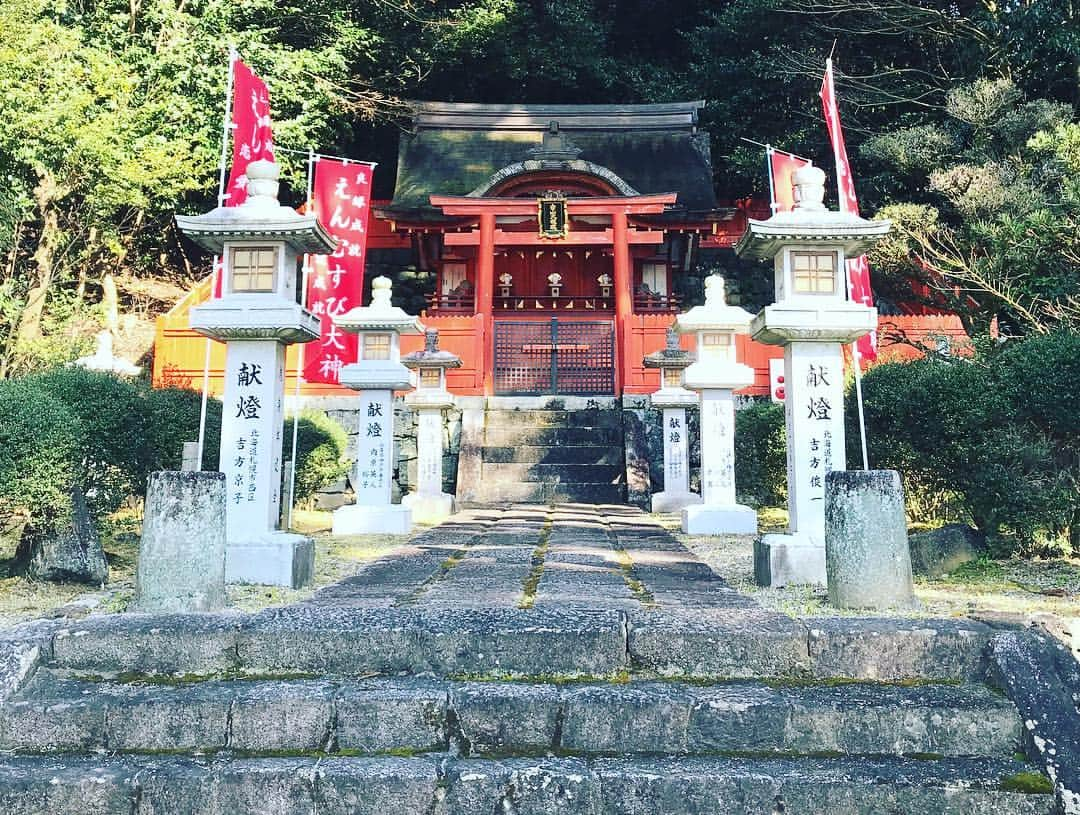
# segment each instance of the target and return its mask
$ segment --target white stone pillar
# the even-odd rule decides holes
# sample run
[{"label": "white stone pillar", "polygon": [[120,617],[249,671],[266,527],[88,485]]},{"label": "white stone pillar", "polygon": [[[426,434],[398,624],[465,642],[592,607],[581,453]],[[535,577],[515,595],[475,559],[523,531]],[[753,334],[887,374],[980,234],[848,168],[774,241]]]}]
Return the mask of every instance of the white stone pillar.
[{"label": "white stone pillar", "polygon": [[679,494],[689,494],[688,430],[686,420],[686,412],[684,408],[664,408],[663,413],[664,447],[664,491]]},{"label": "white stone pillar", "polygon": [[701,441],[701,486],[704,505],[735,505],[734,448],[734,404],[732,391],[725,389],[704,389],[701,395],[700,429]]},{"label": "white stone pillar", "polygon": [[417,492],[423,494],[438,494],[442,492],[443,429],[442,409],[418,408],[417,444]]},{"label": "white stone pillar", "polygon": [[391,502],[394,457],[393,438],[393,407],[392,392],[388,390],[365,390],[358,393],[360,409],[358,415],[357,457],[352,481],[356,497],[356,505],[370,507],[389,507]]},{"label": "white stone pillar", "polygon": [[225,474],[227,491],[226,536],[232,542],[275,531],[280,513],[280,483],[282,444],[284,375],[284,346],[272,341],[258,340],[234,340],[227,343],[220,454],[220,470]]},{"label": "white stone pillar", "polygon": [[700,422],[702,505],[686,507],[683,512],[683,531],[689,534],[754,534],[757,530],[757,513],[752,508],[738,504],[736,497],[734,463],[735,410],[733,390],[729,388],[702,388],[701,393]]},{"label": "white stone pillar", "polygon": [[789,532],[824,551],[825,474],[830,471],[846,469],[844,420],[843,415],[843,363],[841,346],[834,342],[794,342],[785,347],[785,399],[790,407],[786,412],[789,507]]}]

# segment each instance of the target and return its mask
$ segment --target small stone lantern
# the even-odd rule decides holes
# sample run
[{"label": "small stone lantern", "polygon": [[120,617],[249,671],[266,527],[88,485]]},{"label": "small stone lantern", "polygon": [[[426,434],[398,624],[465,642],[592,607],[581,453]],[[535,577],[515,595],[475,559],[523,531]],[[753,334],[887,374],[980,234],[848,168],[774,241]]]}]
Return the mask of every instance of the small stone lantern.
[{"label": "small stone lantern", "polygon": [[391,281],[384,276],[372,280],[372,298],[369,306],[355,308],[336,318],[334,323],[345,332],[358,335],[358,361],[341,367],[340,383],[360,392],[356,461],[351,479],[357,502],[334,511],[332,530],[335,535],[371,533],[406,534],[412,526],[409,507],[391,503],[391,490],[394,464],[394,425],[393,392],[411,388],[409,371],[400,361],[399,338],[402,334],[413,335],[422,333],[424,329],[419,320],[391,304]]},{"label": "small stone lantern", "polygon": [[695,333],[697,338],[697,359],[684,373],[685,388],[701,393],[700,423],[702,504],[683,508],[682,529],[687,534],[754,534],[757,530],[757,514],[752,508],[737,504],[734,469],[734,436],[735,424],[734,391],[754,382],[754,370],[736,361],[735,335],[748,333],[752,316],[749,312],[726,303],[724,277],[712,274],[705,282],[705,303],[676,318],[675,328],[680,333]]},{"label": "small stone lantern", "polygon": [[315,560],[312,539],[277,529],[280,514],[285,345],[313,341],[321,335],[319,319],[297,303],[297,265],[300,255],[332,253],[337,244],[313,215],[302,215],[278,202],[278,165],[259,159],[247,165],[247,200],[238,207],[220,207],[200,216],[175,216],[179,230],[200,246],[221,256],[221,295],[190,310],[190,325],[197,333],[227,343],[219,467],[226,477],[226,581],[298,586],[310,581]]},{"label": "small stone lantern", "polygon": [[558,272],[553,272],[547,277],[552,298],[556,298],[560,297],[562,277]]},{"label": "small stone lantern", "polygon": [[511,297],[513,278],[508,272],[505,272],[500,275],[499,279],[501,296],[505,299],[507,299]]},{"label": "small stone lantern", "polygon": [[763,586],[778,586],[797,583],[826,584],[825,540],[825,476],[828,471],[846,469],[843,406],[844,376],[842,346],[876,329],[877,310],[847,299],[846,260],[863,254],[891,230],[890,221],[869,221],[854,215],[827,210],[823,204],[825,172],[810,165],[793,173],[795,208],[762,221],[752,219],[735,249],[740,256],[773,261],[776,302],[764,308],[754,319],[750,330],[755,341],[784,347],[784,377],[787,442],[789,526],[788,534],[763,536],[755,545],[755,579]]},{"label": "small stone lantern", "polygon": [[644,357],[645,368],[659,369],[661,388],[650,396],[653,407],[662,409],[661,427],[664,445],[664,490],[652,495],[651,512],[677,512],[688,506],[701,503],[701,497],[689,490],[688,429],[686,418],[686,407],[698,405],[698,395],[683,386],[684,370],[693,363],[693,355],[679,347],[679,334],[672,326],[667,333],[666,348]]},{"label": "small stone lantern", "polygon": [[600,275],[597,279],[599,285],[602,298],[609,298],[611,295],[613,283],[612,277],[609,274],[605,273]]},{"label": "small stone lantern", "polygon": [[405,401],[418,411],[417,448],[417,489],[401,499],[403,505],[411,509],[413,523],[433,524],[441,522],[454,512],[454,496],[442,492],[443,462],[443,409],[453,405],[453,397],[446,389],[446,369],[461,367],[462,361],[457,355],[438,349],[438,330],[426,330],[424,350],[409,354],[401,359],[404,366],[417,372],[417,388],[407,395]]}]

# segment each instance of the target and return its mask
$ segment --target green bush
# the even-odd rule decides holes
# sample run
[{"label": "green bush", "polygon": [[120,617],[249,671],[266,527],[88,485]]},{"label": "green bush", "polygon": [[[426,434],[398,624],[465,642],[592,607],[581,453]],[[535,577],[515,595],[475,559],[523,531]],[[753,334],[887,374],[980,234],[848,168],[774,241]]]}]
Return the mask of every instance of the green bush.
[{"label": "green bush", "polygon": [[[317,491],[337,481],[347,473],[348,465],[345,456],[348,435],[336,422],[320,411],[305,411],[301,413],[298,429],[296,478],[294,503],[308,502]],[[292,423],[290,418],[285,425],[286,458],[291,445]],[[287,483],[282,495],[287,499]]]},{"label": "green bush", "polygon": [[153,429],[147,424],[140,387],[131,380],[102,372],[92,371],[79,367],[62,367],[24,378],[22,382],[42,394],[41,400],[62,403],[79,421],[82,433],[76,438],[80,448],[72,483],[82,488],[92,513],[98,517],[116,510],[129,495],[139,491],[142,478],[142,450]]},{"label": "green bush", "polygon": [[0,383],[0,520],[20,519],[32,520],[41,528],[53,527],[68,519],[71,508],[70,490],[81,454],[81,440],[84,434],[79,418],[60,401],[43,398],[41,390],[26,381],[11,380]]},{"label": "green bush", "polygon": [[[1075,549],[1080,528],[1080,464],[1076,452],[1080,445],[1080,422],[1074,406],[1080,401],[1080,335],[1064,332],[1016,340],[952,360],[931,359],[877,365],[866,373],[863,384],[871,467],[900,470],[908,493],[955,495],[977,527],[1001,549],[1029,553],[1049,550],[1070,542]],[[847,402],[849,457],[854,457],[858,442],[857,416],[850,393]]]},{"label": "green bush", "polygon": [[[171,388],[151,389],[147,387],[144,399],[147,419],[152,431],[144,446],[143,469],[147,477],[151,472],[162,470],[176,470],[180,468],[184,442],[197,441],[201,407],[201,393],[183,388]],[[219,400],[209,398],[207,406],[207,418],[204,443],[203,467],[215,471],[219,465],[219,452],[222,406]],[[144,476],[138,495],[145,490],[146,478]]]},{"label": "green bush", "polygon": [[736,412],[735,447],[735,477],[740,499],[754,505],[780,505],[786,500],[786,438],[784,406],[770,401],[758,401]]}]

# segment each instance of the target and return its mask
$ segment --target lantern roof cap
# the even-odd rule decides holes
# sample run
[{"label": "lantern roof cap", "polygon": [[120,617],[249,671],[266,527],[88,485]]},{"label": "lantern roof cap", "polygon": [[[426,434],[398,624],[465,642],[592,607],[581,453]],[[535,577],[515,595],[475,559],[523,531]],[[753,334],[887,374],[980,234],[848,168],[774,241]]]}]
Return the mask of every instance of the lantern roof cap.
[{"label": "lantern roof cap", "polygon": [[401,357],[401,363],[410,369],[427,368],[438,368],[445,369],[462,367],[462,359],[449,351],[439,350],[438,345],[438,329],[426,329],[425,334],[425,346],[423,350],[410,353]]},{"label": "lantern roof cap", "polygon": [[665,348],[645,356],[643,361],[645,368],[658,368],[681,369],[688,367],[694,360],[693,354],[679,347],[679,333],[673,325],[667,331]]},{"label": "lantern roof cap", "polygon": [[246,168],[247,198],[238,206],[219,206],[204,214],[194,216],[176,215],[175,220],[180,231],[199,246],[212,252],[221,253],[226,242],[259,241],[284,241],[299,254],[329,254],[337,248],[337,241],[319,221],[314,214],[301,214],[292,208],[281,204],[278,199],[280,167],[274,162],[260,159],[249,163]]},{"label": "lantern roof cap", "polygon": [[737,306],[728,305],[726,301],[726,282],[720,274],[713,274],[705,279],[705,303],[695,307],[677,317],[675,323],[675,330],[681,334],[705,330],[730,331],[737,334],[748,333],[750,323],[753,318],[751,313]]},{"label": "lantern roof cap", "polygon": [[416,335],[424,332],[424,326],[416,316],[410,315],[399,307],[393,306],[391,302],[392,286],[390,279],[384,276],[378,276],[372,282],[372,301],[367,307],[357,307],[334,318],[335,324],[348,333],[358,333],[362,331],[380,330],[384,331],[388,330],[407,335]]}]

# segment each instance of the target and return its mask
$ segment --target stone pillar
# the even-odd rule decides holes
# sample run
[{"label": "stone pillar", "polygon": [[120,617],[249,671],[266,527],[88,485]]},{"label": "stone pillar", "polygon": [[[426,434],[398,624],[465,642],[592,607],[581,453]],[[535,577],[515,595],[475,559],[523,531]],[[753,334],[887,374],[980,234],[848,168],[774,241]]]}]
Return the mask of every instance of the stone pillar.
[{"label": "stone pillar", "polygon": [[402,505],[411,508],[414,523],[435,524],[444,520],[454,512],[454,497],[442,491],[443,473],[443,415],[441,407],[418,407],[417,440],[417,489],[402,498]]},{"label": "stone pillar", "polygon": [[706,388],[701,390],[700,428],[701,452],[701,482],[702,502],[700,506],[690,506],[683,510],[683,531],[689,534],[754,534],[757,530],[757,514],[754,509],[737,503],[736,496],[734,466],[734,439],[735,417],[733,390],[728,388]]},{"label": "stone pillar", "polygon": [[141,612],[202,612],[218,610],[226,605],[225,582],[226,540],[226,475],[218,472],[184,472],[166,471],[153,473],[149,476],[137,572],[136,609]]},{"label": "stone pillar", "polygon": [[227,514],[227,538],[232,541],[268,534],[276,530],[280,512],[280,491],[282,446],[284,375],[284,347],[276,342],[235,340],[227,343],[219,468],[225,475],[229,510]]},{"label": "stone pillar", "polygon": [[411,525],[410,513],[407,508],[392,503],[394,416],[392,390],[363,390],[358,393],[360,409],[358,415],[357,457],[351,479],[356,498],[356,504],[342,507],[335,511],[333,521],[333,535],[370,533],[407,534]]},{"label": "stone pillar", "polygon": [[897,471],[834,471],[825,476],[824,516],[828,595],[830,604],[841,608],[886,609],[896,607],[910,607],[915,604],[901,480]]},{"label": "stone pillar", "polygon": [[201,463],[199,459],[200,450],[200,446],[198,442],[183,442],[182,454],[181,471],[194,472],[201,470]]},{"label": "stone pillar", "polygon": [[820,549],[824,546],[825,476],[829,471],[846,469],[845,432],[843,413],[843,363],[841,346],[837,343],[799,342],[785,346],[785,401],[790,408],[786,410],[787,454],[787,480],[789,495],[790,526],[804,534],[808,544]]},{"label": "stone pillar", "polygon": [[689,483],[688,436],[685,408],[664,408],[663,413],[664,447],[664,492],[682,495],[690,495]]}]

